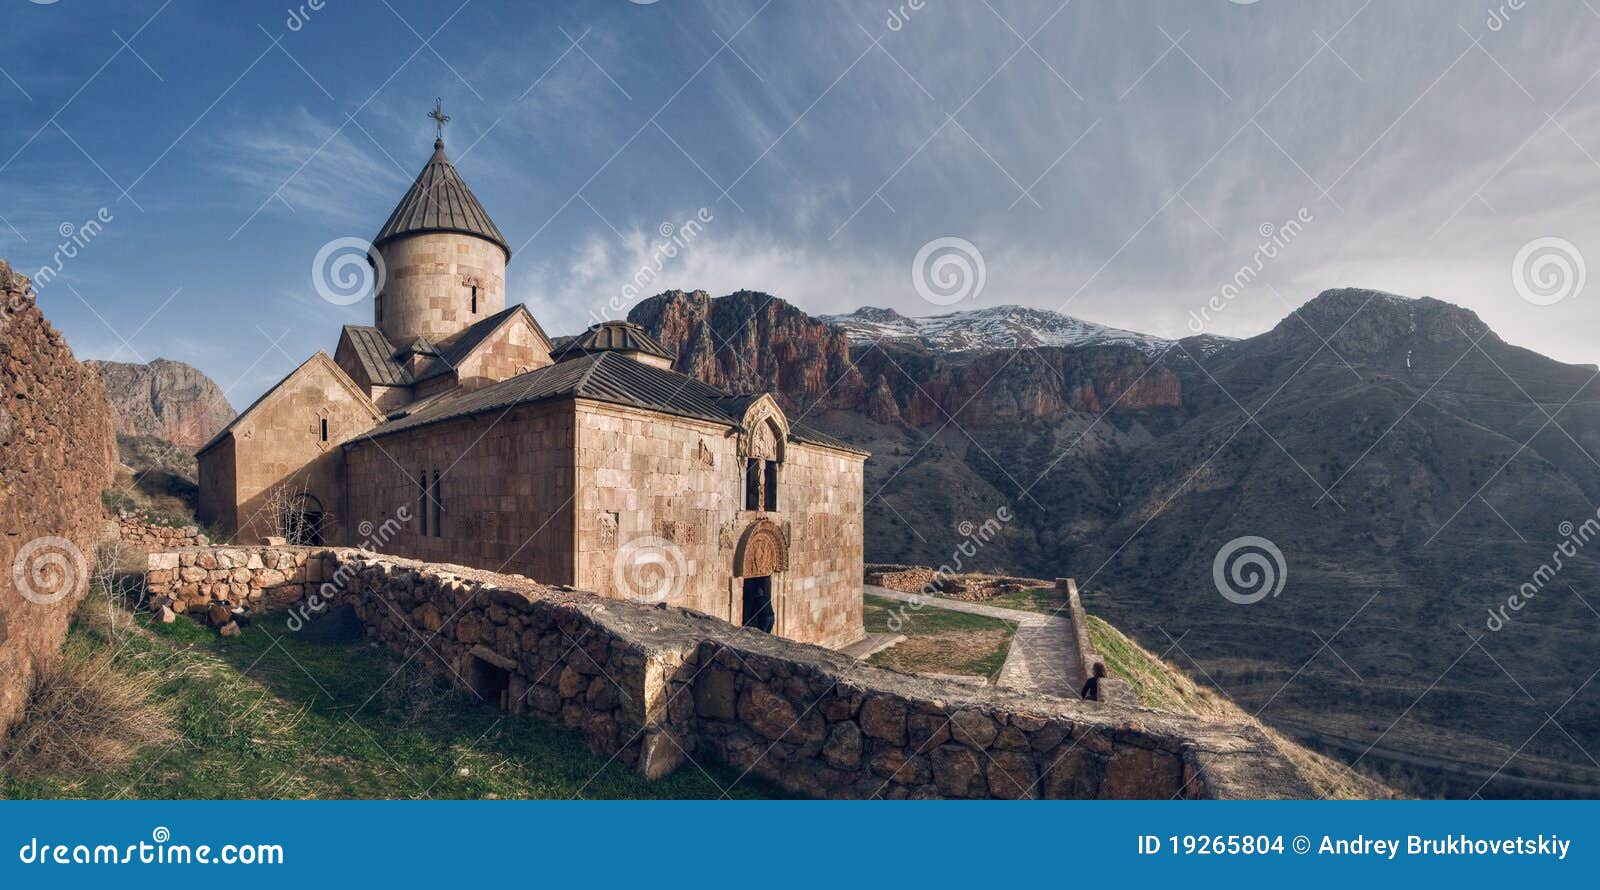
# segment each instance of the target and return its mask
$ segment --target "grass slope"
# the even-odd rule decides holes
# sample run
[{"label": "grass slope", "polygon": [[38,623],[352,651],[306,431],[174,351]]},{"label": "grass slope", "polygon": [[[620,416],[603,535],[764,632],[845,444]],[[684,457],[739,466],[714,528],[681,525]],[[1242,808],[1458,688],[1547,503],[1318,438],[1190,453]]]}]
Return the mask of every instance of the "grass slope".
[{"label": "grass slope", "polygon": [[[83,665],[99,664],[104,670],[76,678],[80,684],[154,677],[149,704],[170,722],[172,742],[145,746],[110,768],[58,768],[61,759],[0,748],[0,797],[13,798],[710,798],[775,796],[783,792],[718,764],[686,765],[672,775],[651,783],[615,761],[589,751],[576,734],[533,717],[508,717],[454,688],[420,658],[405,667],[387,651],[365,644],[315,643],[299,639],[274,622],[262,621],[231,640],[183,619],[170,626],[137,624],[96,597],[78,614],[62,657]],[[36,710],[26,716],[23,728],[48,718]]]}]

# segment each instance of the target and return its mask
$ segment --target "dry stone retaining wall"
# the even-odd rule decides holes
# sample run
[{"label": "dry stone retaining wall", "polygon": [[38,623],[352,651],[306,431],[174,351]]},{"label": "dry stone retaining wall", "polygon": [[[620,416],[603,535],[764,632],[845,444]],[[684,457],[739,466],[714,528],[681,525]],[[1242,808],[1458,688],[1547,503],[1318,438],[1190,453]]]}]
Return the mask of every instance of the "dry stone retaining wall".
[{"label": "dry stone retaining wall", "polygon": [[176,527],[151,523],[136,515],[121,511],[115,519],[119,539],[124,543],[138,547],[148,552],[156,552],[196,546],[208,546],[211,542],[196,526]]},{"label": "dry stone retaining wall", "polygon": [[186,601],[242,583],[264,608],[288,605],[288,627],[337,607],[352,606],[370,638],[400,653],[441,661],[458,682],[516,713],[538,715],[579,731],[591,747],[651,776],[663,775],[693,760],[720,760],[804,795],[853,798],[1014,797],[1112,798],[1117,797],[1309,797],[1313,791],[1258,729],[1113,704],[1097,704],[987,690],[872,667],[833,651],[745,629],[683,610],[640,605],[457,566],[429,564],[346,549],[200,548],[151,556],[150,587]]}]

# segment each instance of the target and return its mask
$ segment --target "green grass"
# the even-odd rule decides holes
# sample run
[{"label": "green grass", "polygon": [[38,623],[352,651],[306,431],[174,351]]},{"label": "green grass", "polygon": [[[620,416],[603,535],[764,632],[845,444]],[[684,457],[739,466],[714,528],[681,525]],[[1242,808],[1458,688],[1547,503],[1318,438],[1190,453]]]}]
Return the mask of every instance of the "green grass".
[{"label": "green grass", "polygon": [[1026,588],[1019,591],[1001,594],[982,601],[986,605],[1049,614],[1055,614],[1063,609],[1067,601],[1067,593],[1052,588]]},{"label": "green grass", "polygon": [[905,603],[868,594],[863,597],[865,627],[869,633],[893,633],[908,636],[907,640],[868,659],[872,663],[914,672],[956,674],[987,677],[995,676],[1006,659],[1015,630],[1014,622],[940,608],[932,602],[917,609]]},{"label": "green grass", "polygon": [[1149,707],[1182,713],[1205,713],[1209,708],[1200,707],[1200,694],[1193,684],[1180,681],[1176,673],[1158,662],[1147,652],[1100,618],[1090,615],[1088,621],[1091,641],[1112,675],[1127,680],[1141,704]]},{"label": "green grass", "polygon": [[777,796],[783,792],[721,765],[688,763],[666,778],[650,782],[618,763],[588,750],[576,734],[534,717],[508,717],[454,687],[419,659],[403,669],[390,653],[365,643],[312,643],[297,638],[276,621],[262,620],[235,638],[223,638],[183,617],[174,624],[111,628],[104,599],[93,599],[72,625],[68,652],[81,657],[114,650],[114,669],[129,674],[154,671],[161,675],[156,697],[171,716],[178,737],[175,743],[141,751],[131,764],[108,772],[20,777],[0,771],[0,798],[470,798],[717,798],[726,787],[733,798]]}]

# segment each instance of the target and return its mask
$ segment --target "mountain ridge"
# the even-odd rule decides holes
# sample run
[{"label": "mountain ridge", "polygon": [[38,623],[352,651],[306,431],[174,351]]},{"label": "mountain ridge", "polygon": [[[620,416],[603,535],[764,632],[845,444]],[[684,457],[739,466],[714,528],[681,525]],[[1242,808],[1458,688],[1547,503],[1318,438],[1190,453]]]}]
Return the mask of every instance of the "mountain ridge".
[{"label": "mountain ridge", "polygon": [[[771,388],[794,416],[874,453],[866,468],[867,559],[939,566],[959,551],[961,521],[981,521],[1005,505],[1017,516],[971,560],[1015,573],[1077,577],[1086,603],[1157,652],[1169,652],[1246,709],[1301,735],[1373,748],[1397,783],[1421,794],[1539,795],[1542,781],[1600,787],[1600,773],[1572,738],[1600,741],[1600,692],[1579,674],[1597,619],[1576,594],[1557,587],[1498,632],[1485,633],[1485,616],[1549,560],[1557,519],[1581,522],[1600,500],[1600,397],[1588,392],[1595,368],[1561,363],[1503,341],[1471,311],[1447,302],[1358,288],[1322,291],[1262,334],[1209,349],[1184,339],[1153,353],[1120,342],[942,351],[919,338],[864,339],[763,293],[675,301],[674,324],[696,328],[691,350],[677,351],[679,370],[743,368],[722,378],[748,391]],[[1213,564],[1235,541],[1266,538],[1281,550],[1288,580],[1280,595],[1244,607],[1219,595]],[[1577,590],[1600,584],[1600,559],[1569,560],[1561,579]],[[630,318],[654,331],[660,303]],[[897,324],[895,316],[869,307],[861,318]],[[1544,719],[1562,707],[1561,731]]]}]

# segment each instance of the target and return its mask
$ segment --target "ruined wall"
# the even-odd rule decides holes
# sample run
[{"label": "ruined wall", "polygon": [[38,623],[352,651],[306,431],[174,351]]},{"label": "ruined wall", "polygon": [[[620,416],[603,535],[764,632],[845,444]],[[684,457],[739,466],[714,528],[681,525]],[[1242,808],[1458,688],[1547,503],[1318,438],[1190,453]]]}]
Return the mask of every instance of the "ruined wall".
[{"label": "ruined wall", "polygon": [[[579,731],[592,748],[650,776],[661,776],[694,760],[722,760],[800,794],[843,798],[1028,797],[1074,798],[1311,797],[1312,789],[1257,728],[1116,705],[1026,696],[876,668],[835,652],[748,630],[677,609],[642,606],[544,586],[521,578],[347,550],[268,548],[227,553],[228,547],[152,555],[151,591],[158,596],[172,589],[171,563],[212,556],[219,563],[245,561],[246,586],[260,591],[259,603],[289,603],[302,596],[283,617],[287,630],[342,604],[354,609],[372,640],[441,668],[467,689],[493,694],[485,675],[504,670],[504,704],[512,713],[536,715]],[[266,565],[292,563],[326,579],[315,586]]]},{"label": "ruined wall", "polygon": [[209,538],[195,526],[176,527],[151,523],[138,516],[122,511],[115,519],[120,541],[148,552],[156,552],[187,547],[206,546],[210,544]]},{"label": "ruined wall", "polygon": [[[571,404],[519,406],[506,413],[495,412],[351,443],[346,455],[348,527],[356,530],[355,544],[395,519],[397,531],[380,542],[383,550],[421,559],[456,562],[526,575],[551,584],[571,584],[573,576],[573,416]],[[418,479],[423,472],[440,475],[438,506],[422,497]],[[429,507],[425,534],[420,510]],[[399,517],[403,507],[410,519]]]},{"label": "ruined wall", "polygon": [[336,567],[322,551],[304,547],[264,546],[238,547],[189,547],[149,554],[146,588],[151,609],[169,606],[175,613],[202,615],[207,605],[221,601],[265,611],[287,608],[309,595]]},{"label": "ruined wall", "polygon": [[0,734],[21,712],[37,667],[56,653],[65,635],[68,620],[87,589],[96,541],[103,531],[102,491],[110,484],[116,460],[112,418],[98,374],[78,363],[61,335],[50,326],[36,306],[29,281],[0,260]]}]

